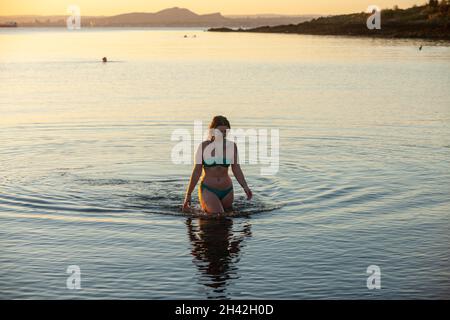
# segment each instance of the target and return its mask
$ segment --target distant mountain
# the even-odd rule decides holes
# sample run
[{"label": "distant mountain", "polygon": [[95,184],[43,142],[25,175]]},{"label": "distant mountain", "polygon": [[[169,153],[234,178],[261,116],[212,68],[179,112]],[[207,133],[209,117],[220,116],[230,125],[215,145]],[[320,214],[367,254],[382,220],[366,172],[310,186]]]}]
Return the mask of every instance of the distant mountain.
[{"label": "distant mountain", "polygon": [[[166,9],[153,13],[140,12],[128,13],[112,16],[97,17],[93,16],[81,16],[82,27],[206,27],[204,28],[222,26],[247,28],[261,26],[268,26],[286,23],[298,23],[310,20],[318,16],[288,16],[272,15],[234,16],[226,17],[219,13],[215,13],[199,15],[185,8],[174,7]],[[48,27],[65,26],[66,22],[67,16],[8,16],[6,17],[0,17],[0,23],[15,21],[19,27]]]},{"label": "distant mountain", "polygon": [[130,13],[97,19],[95,21],[95,26],[112,26],[116,27],[125,26],[156,26],[160,27],[183,26],[203,26],[227,24],[228,23],[228,19],[224,17],[219,13],[208,14],[204,15],[199,15],[187,9],[175,7],[173,8],[167,9],[154,13]]}]

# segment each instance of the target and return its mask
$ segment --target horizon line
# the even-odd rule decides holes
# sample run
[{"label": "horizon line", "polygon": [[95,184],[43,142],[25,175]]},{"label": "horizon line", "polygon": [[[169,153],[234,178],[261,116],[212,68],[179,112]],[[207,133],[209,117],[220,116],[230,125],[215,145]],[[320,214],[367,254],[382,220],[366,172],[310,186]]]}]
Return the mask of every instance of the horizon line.
[{"label": "horizon line", "polygon": [[[224,14],[220,11],[205,13],[198,13],[189,9],[185,8],[180,9],[186,9],[198,15],[220,14],[223,16],[244,16],[242,17],[249,16],[271,16],[269,15],[278,16],[290,17],[303,16],[323,16],[336,15],[347,14],[345,13],[330,14],[308,13],[289,14],[277,13],[265,13],[243,14]],[[55,16],[69,16],[69,13],[59,13],[57,14],[54,13],[50,14],[16,14],[0,15],[0,17],[31,17],[38,16],[42,17]],[[104,14],[97,15],[85,14],[80,16],[97,17],[109,17],[126,14],[141,13],[156,13],[166,10],[164,9],[152,12],[148,11],[132,11],[113,14],[108,15]],[[168,9],[173,9],[171,8],[165,8]]]},{"label": "horizon line", "polygon": [[[324,12],[320,13],[281,13],[271,12],[267,13],[223,13],[219,10],[206,12],[207,13],[199,13],[193,10],[186,7],[173,6],[171,7],[166,7],[153,11],[123,11],[114,13],[106,14],[83,14],[83,10],[81,8],[81,16],[88,17],[110,17],[127,14],[138,13],[142,13],[153,14],[172,9],[186,10],[198,15],[204,15],[219,14],[225,17],[239,16],[242,17],[254,17],[267,16],[288,17],[313,16],[333,16],[346,15],[364,12],[365,10],[360,11],[356,10],[351,10],[344,12],[338,12],[328,13]],[[12,14],[0,15],[0,17],[31,17],[35,16],[37,17],[62,16],[66,16],[71,15],[67,12],[63,12],[61,13],[51,13],[47,14],[31,13],[21,13]],[[401,10],[410,8],[411,6],[398,6]],[[413,6],[421,6],[426,5],[426,1],[425,3],[415,4]],[[391,7],[383,7],[382,10],[391,9]]]}]

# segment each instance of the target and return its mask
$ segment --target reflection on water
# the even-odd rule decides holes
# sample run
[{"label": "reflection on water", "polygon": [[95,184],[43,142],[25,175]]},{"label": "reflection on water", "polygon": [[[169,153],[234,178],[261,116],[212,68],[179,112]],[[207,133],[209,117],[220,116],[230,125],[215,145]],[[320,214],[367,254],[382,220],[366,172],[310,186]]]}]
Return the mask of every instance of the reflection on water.
[{"label": "reflection on water", "polygon": [[199,270],[200,274],[199,282],[207,289],[206,292],[207,298],[220,299],[228,298],[226,289],[230,281],[239,277],[237,271],[237,264],[240,260],[245,238],[251,237],[251,224],[247,221],[243,223],[242,229],[238,230],[233,230],[233,219],[226,217],[215,219],[204,219],[200,218],[195,220],[188,218],[186,223],[188,234],[192,247],[193,262]]}]

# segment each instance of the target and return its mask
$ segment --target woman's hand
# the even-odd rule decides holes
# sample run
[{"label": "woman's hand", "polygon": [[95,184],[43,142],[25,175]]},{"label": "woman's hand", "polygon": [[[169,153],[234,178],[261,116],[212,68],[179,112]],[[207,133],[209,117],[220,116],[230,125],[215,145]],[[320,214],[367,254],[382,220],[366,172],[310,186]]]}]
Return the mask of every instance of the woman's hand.
[{"label": "woman's hand", "polygon": [[250,188],[246,187],[245,189],[244,187],[244,190],[247,196],[247,200],[251,200],[253,196],[253,194]]},{"label": "woman's hand", "polygon": [[189,212],[190,210],[191,204],[192,200],[191,202],[191,196],[190,194],[186,194],[186,196],[182,207],[182,211],[185,212]]}]

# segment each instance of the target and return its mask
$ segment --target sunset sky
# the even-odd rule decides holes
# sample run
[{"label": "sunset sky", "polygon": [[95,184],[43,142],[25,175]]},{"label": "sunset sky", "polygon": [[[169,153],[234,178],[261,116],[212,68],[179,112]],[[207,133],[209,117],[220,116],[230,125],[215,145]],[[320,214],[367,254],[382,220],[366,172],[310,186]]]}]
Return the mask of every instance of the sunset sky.
[{"label": "sunset sky", "polygon": [[0,15],[26,15],[30,14],[43,15],[64,15],[69,4],[77,4],[81,9],[82,15],[111,15],[130,12],[153,12],[175,6],[187,8],[199,14],[218,12],[225,14],[258,14],[267,13],[290,14],[333,14],[357,12],[364,11],[370,5],[375,4],[382,8],[387,8],[397,5],[401,8],[409,7],[415,4],[424,4],[425,0],[343,0],[0,0]]}]

